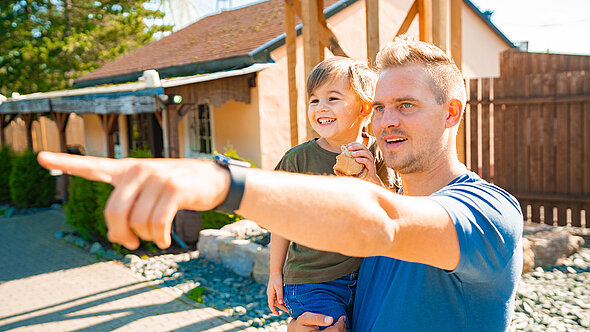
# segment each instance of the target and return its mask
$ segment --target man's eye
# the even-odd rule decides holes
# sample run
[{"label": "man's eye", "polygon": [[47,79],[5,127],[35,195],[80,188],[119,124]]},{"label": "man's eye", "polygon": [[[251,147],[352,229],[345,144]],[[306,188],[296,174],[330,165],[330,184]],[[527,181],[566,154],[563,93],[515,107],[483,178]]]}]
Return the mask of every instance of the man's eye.
[{"label": "man's eye", "polygon": [[383,107],[385,106],[375,106],[374,109],[374,111],[379,112],[383,112],[385,108]]},{"label": "man's eye", "polygon": [[402,103],[400,108],[405,109],[407,109],[412,107],[414,106],[410,103]]}]

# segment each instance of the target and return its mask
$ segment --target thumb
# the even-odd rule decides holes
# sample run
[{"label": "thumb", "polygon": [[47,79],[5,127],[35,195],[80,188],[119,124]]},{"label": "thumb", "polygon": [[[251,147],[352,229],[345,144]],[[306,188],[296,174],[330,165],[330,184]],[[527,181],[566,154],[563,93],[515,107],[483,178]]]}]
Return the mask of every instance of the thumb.
[{"label": "thumb", "polygon": [[334,319],[330,316],[308,312],[305,312],[297,318],[298,323],[303,324],[301,325],[322,326],[328,326],[332,324],[333,320]]}]

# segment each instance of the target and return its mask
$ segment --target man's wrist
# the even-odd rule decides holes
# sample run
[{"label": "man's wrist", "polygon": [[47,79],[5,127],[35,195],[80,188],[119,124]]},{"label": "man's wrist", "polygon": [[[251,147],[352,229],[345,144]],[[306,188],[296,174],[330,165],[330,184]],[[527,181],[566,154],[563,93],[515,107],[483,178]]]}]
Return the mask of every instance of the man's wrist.
[{"label": "man's wrist", "polygon": [[231,214],[238,210],[245,190],[246,174],[246,167],[236,163],[236,161],[226,157],[219,155],[214,159],[219,168],[223,168],[229,176],[229,186],[223,186],[228,189],[223,191],[225,194],[224,199],[214,209],[218,211]]}]

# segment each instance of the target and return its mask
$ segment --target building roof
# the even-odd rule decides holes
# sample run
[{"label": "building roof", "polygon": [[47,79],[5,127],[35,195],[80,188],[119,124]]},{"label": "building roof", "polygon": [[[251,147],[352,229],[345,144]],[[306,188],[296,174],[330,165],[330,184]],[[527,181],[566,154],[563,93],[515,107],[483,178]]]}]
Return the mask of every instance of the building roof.
[{"label": "building roof", "polygon": [[[83,87],[135,81],[141,76],[144,70],[156,69],[161,78],[187,76],[243,68],[256,63],[266,63],[273,62],[269,53],[285,43],[284,10],[284,0],[269,0],[249,6],[206,17],[170,35],[129,53],[74,81],[74,87]],[[325,0],[325,17],[329,18],[358,0]],[[515,46],[470,0],[463,1],[503,40],[511,47]],[[298,34],[302,26],[298,25]]]},{"label": "building roof", "polygon": [[[269,0],[245,7],[206,17],[184,28],[125,55],[84,76],[75,80],[74,86],[79,87],[135,81],[141,76],[144,70],[156,69],[162,78],[192,75],[246,67],[254,63],[271,63],[270,51],[279,46],[274,39],[284,34],[284,0]],[[329,16],[358,0],[345,0],[332,7],[339,0],[325,0]]]}]

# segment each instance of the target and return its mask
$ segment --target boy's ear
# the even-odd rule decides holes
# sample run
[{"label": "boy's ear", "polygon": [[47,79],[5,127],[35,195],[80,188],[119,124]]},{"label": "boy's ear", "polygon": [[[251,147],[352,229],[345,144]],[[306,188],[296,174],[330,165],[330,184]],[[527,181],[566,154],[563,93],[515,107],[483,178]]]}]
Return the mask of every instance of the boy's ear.
[{"label": "boy's ear", "polygon": [[372,110],[372,105],[368,104],[363,104],[361,107],[360,115],[363,117],[369,116],[371,114]]}]

